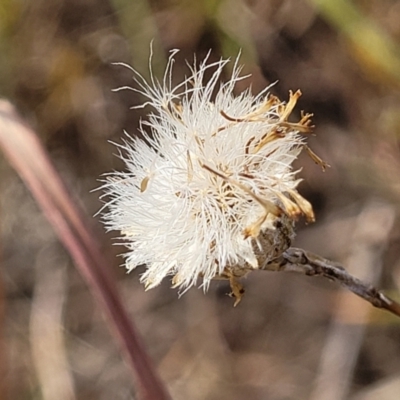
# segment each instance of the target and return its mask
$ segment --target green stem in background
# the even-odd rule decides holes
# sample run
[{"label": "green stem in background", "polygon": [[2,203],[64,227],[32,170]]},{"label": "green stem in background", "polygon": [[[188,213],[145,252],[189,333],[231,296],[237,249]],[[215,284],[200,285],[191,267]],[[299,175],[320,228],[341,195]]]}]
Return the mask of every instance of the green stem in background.
[{"label": "green stem in background", "polygon": [[400,87],[400,49],[386,32],[372,20],[362,15],[352,2],[347,0],[309,0],[326,20],[330,23],[353,44],[358,56],[366,65],[360,65],[368,70],[372,70],[379,80],[386,80]]}]

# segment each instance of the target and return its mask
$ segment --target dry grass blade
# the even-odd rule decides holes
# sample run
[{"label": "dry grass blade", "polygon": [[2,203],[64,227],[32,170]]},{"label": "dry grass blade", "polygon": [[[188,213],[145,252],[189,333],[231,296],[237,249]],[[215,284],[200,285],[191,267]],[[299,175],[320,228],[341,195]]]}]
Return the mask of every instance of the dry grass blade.
[{"label": "dry grass blade", "polygon": [[133,324],[129,319],[126,311],[121,302],[114,282],[108,271],[107,263],[104,256],[101,252],[93,234],[89,229],[90,224],[74,203],[34,132],[19,117],[10,103],[4,101],[0,103],[0,146],[7,159],[24,181],[43,210],[62,242],[69,251],[86,283],[106,314],[115,334],[118,338],[124,354],[134,373],[138,386],[139,398],[149,400],[161,400],[170,398],[167,392],[153,367]]},{"label": "dry grass blade", "polygon": [[69,367],[68,357],[64,341],[63,316],[64,304],[67,297],[66,291],[68,287],[67,271],[66,264],[60,268],[54,268],[55,256],[47,248],[43,253],[41,265],[45,265],[45,269],[39,268],[37,264],[34,266],[35,270],[36,281],[30,316],[30,342],[32,349],[32,356],[41,390],[42,400],[52,400],[56,398],[60,400],[77,400],[72,372]]},{"label": "dry grass blade", "polygon": [[[313,390],[309,400],[318,400],[322,398],[326,400],[347,399],[350,394],[358,361],[361,355],[363,343],[368,331],[372,310],[368,303],[354,296],[350,297],[348,291],[341,290],[336,293],[330,326],[325,338]],[[349,273],[359,276],[361,280],[370,282],[374,285],[378,284],[382,271],[384,255],[387,249],[396,215],[395,206],[370,199],[362,208],[356,218],[352,219],[353,232],[348,237],[348,246],[344,263],[347,267]]]}]

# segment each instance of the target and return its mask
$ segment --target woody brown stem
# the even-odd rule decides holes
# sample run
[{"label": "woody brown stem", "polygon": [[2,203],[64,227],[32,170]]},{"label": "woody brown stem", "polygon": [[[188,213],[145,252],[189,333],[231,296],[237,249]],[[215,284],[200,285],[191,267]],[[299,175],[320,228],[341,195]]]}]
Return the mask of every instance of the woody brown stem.
[{"label": "woody brown stem", "polygon": [[383,293],[373,286],[365,283],[349,274],[340,264],[326,259],[320,256],[302,249],[292,247],[285,251],[279,259],[272,263],[264,265],[262,269],[273,271],[279,271],[296,272],[304,274],[308,276],[321,276],[330,280],[338,283],[342,286],[370,303],[375,307],[384,309],[399,317],[400,317],[400,304]]}]

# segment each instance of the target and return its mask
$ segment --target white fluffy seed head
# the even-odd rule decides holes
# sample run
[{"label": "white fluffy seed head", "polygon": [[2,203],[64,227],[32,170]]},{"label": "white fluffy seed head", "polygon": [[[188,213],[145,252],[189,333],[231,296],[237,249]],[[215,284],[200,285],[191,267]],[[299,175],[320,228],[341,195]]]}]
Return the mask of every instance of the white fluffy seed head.
[{"label": "white fluffy seed head", "polygon": [[[248,90],[234,97],[235,83],[242,79],[236,60],[231,78],[225,83],[220,83],[221,74],[229,59],[207,64],[207,58],[198,68],[192,67],[190,77],[176,87],[171,87],[174,52],[169,60],[163,80],[159,82],[152,76],[148,83],[135,70],[136,91],[148,98],[144,105],[153,108],[147,119],[141,123],[140,131],[144,139],[133,138],[127,135],[123,145],[119,145],[121,157],[126,165],[127,171],[107,174],[103,186],[107,202],[103,219],[108,229],[122,232],[121,241],[129,250],[126,256],[126,267],[129,271],[144,263],[147,267],[141,278],[147,288],[156,287],[165,276],[172,275],[174,286],[184,290],[196,284],[200,277],[206,290],[214,277],[238,277],[275,259],[290,245],[294,222],[301,213],[313,221],[312,206],[295,191],[298,183],[291,165],[303,148],[307,148],[315,161],[320,162],[317,156],[309,150],[300,134],[310,132],[310,115],[304,115],[298,123],[289,122],[288,118],[301,92],[291,93],[286,104],[265,91],[254,97]],[[208,83],[204,81],[205,71],[213,71]]]}]

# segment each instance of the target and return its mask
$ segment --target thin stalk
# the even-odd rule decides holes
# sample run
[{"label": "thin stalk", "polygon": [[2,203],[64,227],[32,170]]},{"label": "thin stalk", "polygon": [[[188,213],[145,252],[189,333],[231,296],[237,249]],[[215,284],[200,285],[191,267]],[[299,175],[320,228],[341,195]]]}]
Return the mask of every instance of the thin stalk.
[{"label": "thin stalk", "polygon": [[23,180],[40,206],[53,227],[59,238],[71,255],[78,270],[85,280],[90,290],[107,316],[110,324],[117,337],[124,355],[132,370],[138,386],[139,399],[148,400],[166,400],[170,397],[145,350],[143,343],[133,323],[129,318],[126,310],[122,304],[114,280],[111,276],[106,258],[102,253],[95,235],[89,228],[91,224],[89,220],[74,202],[52,164],[46,152],[34,131],[21,120],[10,103],[1,100],[0,105],[0,147],[7,159]]},{"label": "thin stalk", "polygon": [[372,285],[364,283],[359,279],[349,274],[344,267],[337,263],[326,259],[320,256],[302,249],[292,247],[285,251],[279,259],[272,263],[264,265],[263,270],[296,272],[304,274],[308,276],[321,276],[338,283],[342,286],[370,303],[375,307],[384,309],[397,316],[400,317],[400,304],[394,300],[387,296]]}]

